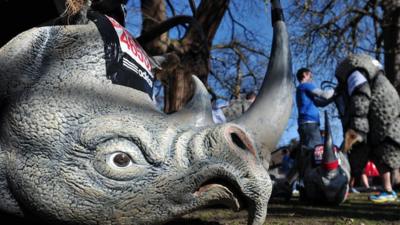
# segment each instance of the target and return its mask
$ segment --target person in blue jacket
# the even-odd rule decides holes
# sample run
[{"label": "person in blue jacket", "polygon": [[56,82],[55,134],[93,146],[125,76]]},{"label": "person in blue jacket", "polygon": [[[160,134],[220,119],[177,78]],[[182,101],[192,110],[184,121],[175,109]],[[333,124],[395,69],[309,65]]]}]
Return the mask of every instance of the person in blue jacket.
[{"label": "person in blue jacket", "polygon": [[[288,173],[284,182],[282,182],[284,189],[289,190],[292,189],[287,187],[293,187],[299,190],[304,190],[304,178],[306,170],[310,168],[310,164],[309,160],[314,152],[315,146],[323,143],[323,140],[320,129],[320,115],[318,107],[325,106],[334,101],[335,91],[331,90],[324,91],[312,83],[312,72],[307,68],[302,68],[297,71],[296,76],[299,83],[296,89],[296,100],[298,111],[298,131],[300,138],[300,148],[296,148],[294,155],[295,160],[291,170]],[[286,199],[290,199],[293,191],[289,191],[287,194]]]},{"label": "person in blue jacket", "polygon": [[334,100],[334,90],[332,89],[324,91],[312,83],[312,72],[307,68],[302,68],[297,71],[296,76],[300,84],[297,86],[296,93],[296,101],[298,109],[298,130],[300,137],[300,143],[303,148],[310,149],[314,149],[315,145],[321,144],[322,137],[320,131],[320,122],[319,111],[318,107],[322,107],[327,105]]}]

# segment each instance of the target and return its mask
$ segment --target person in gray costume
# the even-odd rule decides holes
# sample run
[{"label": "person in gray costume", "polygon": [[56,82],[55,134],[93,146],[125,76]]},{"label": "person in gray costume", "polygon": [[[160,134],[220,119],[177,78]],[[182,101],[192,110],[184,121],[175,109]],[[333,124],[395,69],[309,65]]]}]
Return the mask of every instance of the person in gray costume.
[{"label": "person in gray costume", "polygon": [[386,77],[384,73],[383,67],[376,59],[364,54],[355,54],[347,57],[339,64],[335,72],[335,75],[339,83],[337,90],[339,95],[336,99],[337,106],[341,117],[343,129],[345,134],[343,150],[349,152],[349,158],[351,166],[352,176],[360,176],[368,159],[373,160],[377,167],[380,173],[384,187],[384,191],[377,195],[369,196],[372,201],[378,203],[395,201],[397,197],[396,193],[392,189],[390,171],[400,167],[400,101],[399,96],[395,89]]}]

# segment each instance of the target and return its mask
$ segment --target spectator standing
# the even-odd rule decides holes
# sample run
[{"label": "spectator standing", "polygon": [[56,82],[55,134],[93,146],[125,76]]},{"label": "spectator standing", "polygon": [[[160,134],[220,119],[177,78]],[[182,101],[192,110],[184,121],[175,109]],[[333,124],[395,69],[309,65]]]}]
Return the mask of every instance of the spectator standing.
[{"label": "spectator standing", "polygon": [[305,170],[307,166],[307,160],[304,160],[316,145],[323,144],[320,129],[320,119],[318,107],[322,107],[327,105],[334,100],[334,89],[330,90],[324,91],[319,88],[312,82],[312,73],[310,69],[306,68],[302,68],[297,71],[296,76],[299,83],[296,89],[296,102],[298,110],[298,131],[300,138],[300,147],[296,153],[293,170],[288,175],[288,180],[290,184],[298,174],[299,183],[300,187],[303,186],[303,179]]},{"label": "spectator standing", "polygon": [[296,101],[298,109],[298,130],[300,138],[300,143],[302,148],[304,147],[308,149],[314,149],[315,145],[321,144],[322,137],[320,131],[320,124],[319,109],[316,107],[323,107],[332,102],[334,94],[334,90],[333,89],[326,91],[320,90],[322,89],[316,87],[312,82],[312,72],[307,68],[302,68],[297,71],[296,76],[300,84],[297,86],[296,93]]}]

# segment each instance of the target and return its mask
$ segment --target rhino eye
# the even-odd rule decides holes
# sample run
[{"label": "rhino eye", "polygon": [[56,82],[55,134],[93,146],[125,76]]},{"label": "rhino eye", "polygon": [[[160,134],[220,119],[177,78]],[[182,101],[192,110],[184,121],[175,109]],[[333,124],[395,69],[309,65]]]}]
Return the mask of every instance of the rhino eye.
[{"label": "rhino eye", "polygon": [[95,156],[93,162],[93,166],[96,171],[103,176],[110,179],[124,181],[133,179],[135,177],[140,176],[147,171],[147,169],[151,167],[144,154],[145,148],[140,141],[136,140],[134,141],[123,138],[115,138],[103,142],[97,145],[95,152]]},{"label": "rhino eye", "polygon": [[111,157],[113,163],[118,167],[127,167],[131,165],[132,163],[132,161],[129,155],[125,153],[121,152],[117,152],[119,153],[114,153]]}]

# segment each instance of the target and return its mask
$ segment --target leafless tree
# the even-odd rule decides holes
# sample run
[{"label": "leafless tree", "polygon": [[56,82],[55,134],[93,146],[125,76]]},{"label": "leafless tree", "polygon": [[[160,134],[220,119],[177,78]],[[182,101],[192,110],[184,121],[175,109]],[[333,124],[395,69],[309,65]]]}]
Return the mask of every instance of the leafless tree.
[{"label": "leafless tree", "polygon": [[[218,1],[208,0],[195,1],[191,0],[186,1],[158,0],[141,0],[142,29],[139,41],[150,55],[168,55],[168,59],[163,66],[164,69],[156,74],[157,78],[161,81],[164,87],[164,111],[168,113],[178,111],[190,98],[193,91],[191,80],[193,74],[199,77],[208,88],[211,94],[218,98],[220,97],[229,98],[244,92],[244,81],[250,82],[250,86],[255,88],[259,86],[264,75],[269,50],[265,40],[257,32],[256,25],[250,27],[243,22],[247,18],[243,11],[254,14],[254,9],[263,9],[258,11],[263,15],[255,15],[247,16],[261,20],[262,29],[267,25],[265,15],[265,3],[261,1],[244,2],[237,0],[222,0]],[[219,29],[223,29],[224,37],[219,40],[214,40]],[[182,11],[185,7],[190,10],[190,15],[182,15]],[[209,75],[214,84],[208,85]],[[220,95],[220,89],[224,89],[225,93]],[[177,35],[171,35],[172,28]]]},{"label": "leafless tree", "polygon": [[330,0],[326,1],[310,0],[295,0],[290,7],[290,26],[295,37],[292,41],[295,58],[304,60],[301,63],[305,65],[323,68],[330,68],[337,63],[338,60],[350,53],[356,53],[363,52],[374,56],[379,60],[384,62],[386,74],[399,92],[400,88],[400,1],[396,0]]}]

